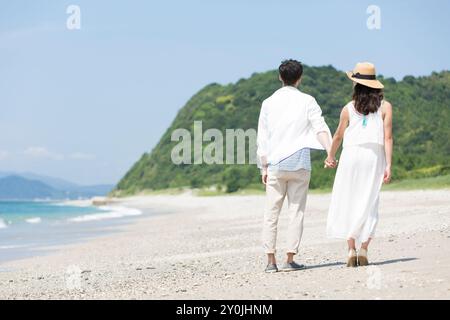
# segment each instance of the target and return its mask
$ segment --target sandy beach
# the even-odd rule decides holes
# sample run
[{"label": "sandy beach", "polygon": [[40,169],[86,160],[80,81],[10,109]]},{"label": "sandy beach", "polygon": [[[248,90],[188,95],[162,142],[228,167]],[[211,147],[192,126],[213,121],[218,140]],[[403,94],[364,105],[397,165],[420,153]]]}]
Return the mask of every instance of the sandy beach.
[{"label": "sandy beach", "polygon": [[[345,267],[346,245],[341,241],[325,238],[326,217],[330,194],[312,194],[308,199],[304,233],[298,261],[307,265],[307,270],[287,273],[264,274],[265,260],[260,241],[264,196],[235,196],[197,197],[189,194],[175,195],[141,196],[123,199],[117,204],[141,209],[145,214],[129,223],[116,228],[116,232],[83,242],[54,248],[49,254],[3,263],[0,267],[0,299],[450,299],[450,190],[382,192],[379,224],[376,238],[369,251],[370,267],[349,268]],[[286,212],[284,207],[280,222],[278,260],[282,260],[286,225]]]}]

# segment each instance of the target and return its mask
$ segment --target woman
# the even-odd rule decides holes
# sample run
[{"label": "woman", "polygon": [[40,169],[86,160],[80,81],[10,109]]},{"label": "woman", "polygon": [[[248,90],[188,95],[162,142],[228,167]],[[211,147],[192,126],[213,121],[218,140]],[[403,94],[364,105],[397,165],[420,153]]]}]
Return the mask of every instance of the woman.
[{"label": "woman", "polygon": [[[327,223],[327,236],[333,238],[347,239],[349,249],[347,266],[355,267],[368,265],[367,250],[370,242],[374,235],[378,219],[378,211],[379,193],[383,182],[389,184],[391,177],[391,168],[393,144],[392,129],[392,105],[383,99],[383,84],[376,79],[375,66],[370,63],[358,63],[353,72],[348,72],[347,76],[354,82],[353,100],[343,107],[340,117],[340,122],[333,138],[330,154],[325,161],[325,167],[337,167],[335,155],[343,139],[343,148],[333,187]],[[357,255],[355,242],[362,245]]]}]

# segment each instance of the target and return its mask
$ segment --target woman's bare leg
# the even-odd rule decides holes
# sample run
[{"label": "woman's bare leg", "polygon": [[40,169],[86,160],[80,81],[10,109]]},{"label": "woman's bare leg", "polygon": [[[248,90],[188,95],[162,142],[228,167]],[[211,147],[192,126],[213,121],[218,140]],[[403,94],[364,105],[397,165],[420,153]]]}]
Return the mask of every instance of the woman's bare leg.
[{"label": "woman's bare leg", "polygon": [[355,239],[351,238],[347,240],[348,246],[348,251],[349,249],[348,256],[347,267],[356,267],[357,265],[357,257],[356,250]]},{"label": "woman's bare leg", "polygon": [[361,248],[359,252],[358,262],[360,266],[366,266],[369,264],[367,256],[367,252],[369,244],[371,240],[370,237],[367,241],[361,244]]},{"label": "woman's bare leg", "polygon": [[348,249],[350,250],[352,249],[356,250],[356,248],[355,239],[351,238],[347,240],[348,245]]},{"label": "woman's bare leg", "polygon": [[371,240],[371,238],[369,238],[366,242],[362,243],[361,248],[367,250],[370,242]]}]

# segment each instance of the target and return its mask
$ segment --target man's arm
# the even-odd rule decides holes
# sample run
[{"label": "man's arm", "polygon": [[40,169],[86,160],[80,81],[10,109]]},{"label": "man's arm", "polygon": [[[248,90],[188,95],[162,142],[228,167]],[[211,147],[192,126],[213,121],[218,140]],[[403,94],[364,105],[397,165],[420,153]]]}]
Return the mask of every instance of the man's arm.
[{"label": "man's arm", "polygon": [[317,133],[317,138],[320,143],[324,148],[326,150],[327,154],[329,154],[331,149],[331,140],[329,136],[328,132],[322,131]]},{"label": "man's arm", "polygon": [[267,169],[268,165],[267,160],[267,153],[268,137],[267,118],[264,103],[264,101],[261,108],[258,124],[257,141],[257,159],[258,165],[261,169],[262,181],[265,185],[267,181]]},{"label": "man's arm", "polygon": [[313,99],[309,106],[308,113],[308,118],[313,130],[316,134],[318,140],[325,150],[329,154],[331,146],[331,134],[329,128],[326,123],[324,118],[322,115],[322,111],[320,107],[317,103],[315,99]]}]

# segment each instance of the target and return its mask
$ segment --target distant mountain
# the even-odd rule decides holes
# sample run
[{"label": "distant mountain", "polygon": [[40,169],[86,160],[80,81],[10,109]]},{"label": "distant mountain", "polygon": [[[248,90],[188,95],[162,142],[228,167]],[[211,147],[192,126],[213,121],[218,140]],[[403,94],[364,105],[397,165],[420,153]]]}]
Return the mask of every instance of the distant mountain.
[{"label": "distant mountain", "polygon": [[[151,152],[144,153],[120,181],[114,193],[120,195],[132,194],[147,189],[158,189],[184,187],[201,187],[215,185],[224,186],[229,192],[254,185],[261,186],[259,172],[255,165],[209,165],[205,164],[193,165],[177,165],[171,162],[171,150],[179,141],[171,142],[171,133],[178,128],[185,128],[193,135],[193,123],[197,120],[203,121],[203,131],[212,128],[219,129],[223,134],[227,128],[256,129],[262,101],[280,87],[277,70],[260,73],[255,73],[249,78],[227,85],[211,84],[205,87],[193,96],[179,112],[171,125]],[[393,104],[394,112],[394,145],[393,180],[436,176],[450,173],[448,161],[450,154],[450,71],[443,71],[438,73],[434,72],[430,76],[418,77],[406,76],[400,81],[379,76],[385,85],[385,98]],[[337,127],[342,107],[351,100],[352,84],[344,73],[331,66],[317,67],[305,66],[300,90],[316,98],[332,131]],[[313,167],[310,188],[331,187],[335,170],[323,170],[324,152],[313,152]],[[209,143],[203,143],[204,149]]]},{"label": "distant mountain", "polygon": [[35,199],[60,198],[60,199],[64,198],[64,194],[61,192],[39,181],[33,180],[29,180],[19,176],[7,176],[0,179],[0,199],[3,200],[9,199],[10,200],[16,200]]},{"label": "distant mountain", "polygon": [[103,185],[81,186],[71,182],[61,179],[29,173],[0,172],[0,199],[15,199],[26,200],[46,198],[53,199],[69,199],[90,198],[96,196],[103,196],[108,194],[113,189],[114,185]]},{"label": "distant mountain", "polygon": [[72,198],[82,198],[98,196],[104,196],[106,195],[113,190],[114,186],[112,185],[94,185],[90,186],[77,186],[77,188],[69,190],[65,190],[69,195]]},{"label": "distant mountain", "polygon": [[27,179],[40,181],[52,187],[53,188],[63,190],[73,190],[79,187],[77,184],[67,181],[63,179],[51,177],[48,176],[35,174],[35,173],[34,173],[27,172],[19,174],[15,174]]}]

